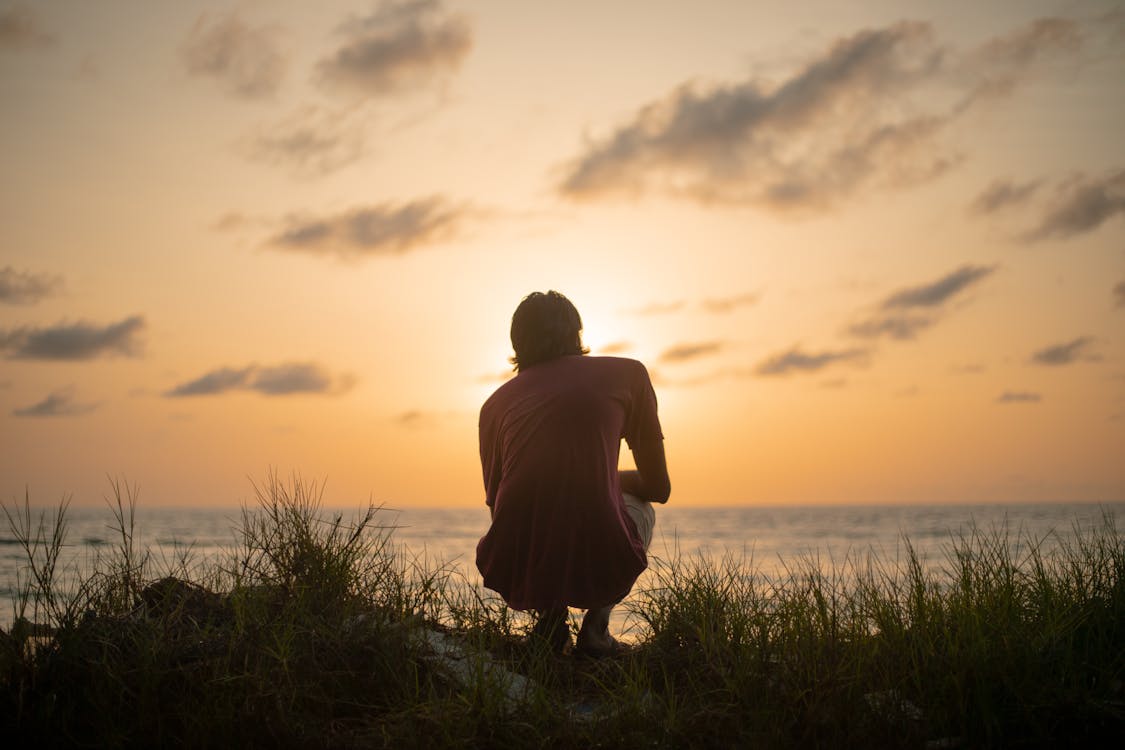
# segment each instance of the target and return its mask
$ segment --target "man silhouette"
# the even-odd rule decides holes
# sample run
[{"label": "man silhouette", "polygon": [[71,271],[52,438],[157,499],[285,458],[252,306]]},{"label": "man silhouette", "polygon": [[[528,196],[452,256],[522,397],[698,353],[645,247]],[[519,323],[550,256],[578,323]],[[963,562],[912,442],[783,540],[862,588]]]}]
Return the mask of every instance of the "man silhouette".
[{"label": "man silhouette", "polygon": [[[572,302],[556,291],[529,294],[517,307],[510,326],[516,376],[497,389],[481,408],[479,428],[480,452],[491,526],[476,548],[476,562],[487,587],[500,593],[511,608],[538,613],[533,633],[560,653],[568,650],[567,607],[586,609],[577,638],[577,651],[594,656],[612,655],[619,647],[607,630],[612,607],[627,595],[645,566],[655,518],[651,503],[665,503],[671,492],[655,395],[646,369],[639,361],[614,357],[589,357],[581,341],[582,321]],[[617,471],[621,438],[631,447],[637,471]]]}]

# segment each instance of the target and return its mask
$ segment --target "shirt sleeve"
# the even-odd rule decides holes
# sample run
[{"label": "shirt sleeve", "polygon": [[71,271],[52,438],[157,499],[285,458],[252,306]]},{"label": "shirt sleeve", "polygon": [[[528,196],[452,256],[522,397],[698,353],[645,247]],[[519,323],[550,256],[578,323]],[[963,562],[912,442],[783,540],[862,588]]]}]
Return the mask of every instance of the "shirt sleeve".
[{"label": "shirt sleeve", "polygon": [[623,436],[631,449],[639,442],[655,439],[664,439],[658,416],[656,395],[646,368],[639,362],[635,362],[636,367],[631,381],[629,409],[626,418]]}]

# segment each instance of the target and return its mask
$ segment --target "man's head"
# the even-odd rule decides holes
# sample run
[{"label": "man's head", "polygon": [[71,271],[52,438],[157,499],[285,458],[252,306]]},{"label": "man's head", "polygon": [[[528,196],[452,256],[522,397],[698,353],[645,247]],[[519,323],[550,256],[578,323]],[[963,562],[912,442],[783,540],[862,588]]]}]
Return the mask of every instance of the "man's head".
[{"label": "man's head", "polygon": [[515,355],[510,359],[517,371],[561,356],[587,353],[581,342],[582,321],[574,305],[563,295],[552,290],[545,293],[533,292],[523,299],[513,315],[510,336]]}]

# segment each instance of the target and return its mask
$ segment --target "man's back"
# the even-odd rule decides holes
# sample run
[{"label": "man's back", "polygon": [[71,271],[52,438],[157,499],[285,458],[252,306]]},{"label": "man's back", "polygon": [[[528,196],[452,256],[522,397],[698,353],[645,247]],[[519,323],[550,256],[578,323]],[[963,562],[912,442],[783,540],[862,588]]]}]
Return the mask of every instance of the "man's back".
[{"label": "man's back", "polygon": [[500,592],[513,607],[541,609],[560,604],[582,607],[601,606],[625,594],[646,564],[643,544],[623,507],[617,469],[621,437],[630,442],[661,437],[655,398],[645,367],[632,359],[570,355],[527,368],[496,391],[481,409],[480,448],[488,504],[493,507],[493,526],[478,546],[477,561],[488,587]]}]

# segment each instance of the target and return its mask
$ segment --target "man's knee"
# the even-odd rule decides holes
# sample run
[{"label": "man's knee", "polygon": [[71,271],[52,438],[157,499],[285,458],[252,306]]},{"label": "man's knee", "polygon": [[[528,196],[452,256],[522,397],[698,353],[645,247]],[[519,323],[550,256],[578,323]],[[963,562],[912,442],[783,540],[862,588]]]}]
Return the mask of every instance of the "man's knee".
[{"label": "man's knee", "polygon": [[623,496],[626,509],[635,524],[646,551],[650,547],[653,535],[655,523],[655,513],[652,504],[625,492]]}]

